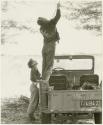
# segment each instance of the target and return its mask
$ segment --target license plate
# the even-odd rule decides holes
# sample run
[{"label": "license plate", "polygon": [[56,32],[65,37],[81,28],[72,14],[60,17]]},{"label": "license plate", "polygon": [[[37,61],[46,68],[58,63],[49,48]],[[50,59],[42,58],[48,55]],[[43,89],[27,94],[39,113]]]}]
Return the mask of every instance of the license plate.
[{"label": "license plate", "polygon": [[102,102],[100,101],[102,100],[81,100],[80,103],[80,107],[100,107]]}]

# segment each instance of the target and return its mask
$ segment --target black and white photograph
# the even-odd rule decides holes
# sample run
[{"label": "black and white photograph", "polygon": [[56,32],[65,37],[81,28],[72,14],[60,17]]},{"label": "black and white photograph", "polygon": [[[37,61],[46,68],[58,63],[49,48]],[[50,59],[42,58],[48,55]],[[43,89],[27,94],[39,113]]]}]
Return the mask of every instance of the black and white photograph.
[{"label": "black and white photograph", "polygon": [[1,51],[0,56],[1,62],[1,72],[0,76],[1,80],[1,93],[0,97],[1,107],[1,124],[102,124],[102,62],[102,57],[103,59],[102,50],[102,0],[1,0],[1,42]]}]

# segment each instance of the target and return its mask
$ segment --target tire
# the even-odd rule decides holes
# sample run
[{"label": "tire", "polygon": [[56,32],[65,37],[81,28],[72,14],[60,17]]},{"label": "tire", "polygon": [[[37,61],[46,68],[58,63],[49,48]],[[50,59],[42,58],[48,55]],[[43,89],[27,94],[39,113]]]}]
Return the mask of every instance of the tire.
[{"label": "tire", "polygon": [[50,124],[51,122],[51,114],[49,113],[41,113],[41,123],[44,124]]},{"label": "tire", "polygon": [[96,124],[102,124],[102,113],[94,113],[95,123]]}]

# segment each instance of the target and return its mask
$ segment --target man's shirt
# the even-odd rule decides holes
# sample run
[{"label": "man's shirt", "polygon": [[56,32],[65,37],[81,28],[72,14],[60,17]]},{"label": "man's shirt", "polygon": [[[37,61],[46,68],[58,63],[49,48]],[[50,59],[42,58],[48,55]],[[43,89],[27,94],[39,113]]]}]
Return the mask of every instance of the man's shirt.
[{"label": "man's shirt", "polygon": [[59,38],[60,40],[59,35],[57,31],[56,25],[58,21],[60,18],[61,14],[60,13],[60,9],[57,9],[56,16],[52,19],[49,21],[48,22],[46,25],[42,26],[41,26],[40,30],[44,38],[44,44],[47,42],[55,41],[54,42],[59,40]]}]

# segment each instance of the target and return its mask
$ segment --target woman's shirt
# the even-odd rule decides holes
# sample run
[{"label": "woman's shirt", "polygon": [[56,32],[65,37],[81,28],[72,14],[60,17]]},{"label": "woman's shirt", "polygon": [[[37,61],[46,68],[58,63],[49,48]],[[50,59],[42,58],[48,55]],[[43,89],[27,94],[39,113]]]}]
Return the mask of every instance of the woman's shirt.
[{"label": "woman's shirt", "polygon": [[40,79],[40,75],[39,71],[33,68],[31,70],[30,76],[30,80],[33,82],[35,82]]}]

